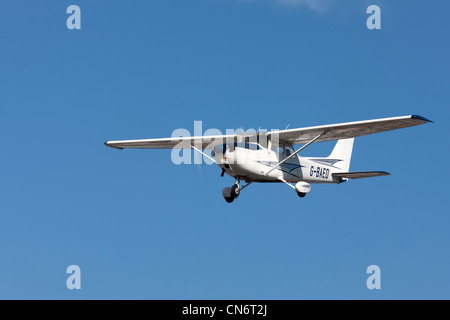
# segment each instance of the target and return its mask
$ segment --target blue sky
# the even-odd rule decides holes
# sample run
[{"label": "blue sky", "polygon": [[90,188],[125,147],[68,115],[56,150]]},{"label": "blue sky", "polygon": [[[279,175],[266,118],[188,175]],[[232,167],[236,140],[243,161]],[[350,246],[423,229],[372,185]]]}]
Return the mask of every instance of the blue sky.
[{"label": "blue sky", "polygon": [[[2,138],[0,182],[0,299],[450,299],[448,179],[447,159],[449,155],[449,68],[448,15],[450,4],[446,1],[320,1],[317,7],[309,1],[171,0],[139,1],[16,1],[4,2],[0,14],[0,131]],[[221,178],[217,166],[173,165],[169,150],[113,150],[102,145],[107,140],[169,137],[175,128],[193,129],[194,120],[203,120],[203,128],[284,128],[289,123],[290,128],[420,113],[436,123],[356,139],[351,170],[386,170],[391,176],[349,182],[341,185],[314,185],[306,198],[300,199],[289,187],[280,184],[252,185],[231,205],[222,200],[221,189],[234,183],[231,177]],[[382,9],[382,30],[366,29],[366,8],[373,3]],[[82,30],[66,29],[66,8],[73,3],[81,7]],[[66,268],[73,264],[81,266],[81,290],[66,289]],[[366,289],[366,268],[373,264],[381,266],[381,290]],[[305,150],[303,155],[316,156],[328,155],[334,143],[317,143]]]}]

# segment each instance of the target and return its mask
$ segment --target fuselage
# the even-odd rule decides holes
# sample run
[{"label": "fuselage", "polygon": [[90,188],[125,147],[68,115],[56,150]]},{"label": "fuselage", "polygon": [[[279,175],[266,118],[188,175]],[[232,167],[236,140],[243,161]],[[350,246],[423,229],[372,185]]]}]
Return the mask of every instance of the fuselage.
[{"label": "fuselage", "polygon": [[289,159],[280,166],[269,172],[273,168],[293,153],[294,151],[290,146],[279,146],[276,148],[265,148],[256,143],[235,143],[233,144],[227,144],[215,148],[214,153],[215,159],[220,168],[224,169],[227,174],[233,177],[250,182],[280,182],[284,181],[294,183],[301,181],[312,183],[337,183],[343,182],[331,175],[335,172],[342,172],[339,168],[333,167],[332,163],[323,158],[309,158],[296,155]]}]

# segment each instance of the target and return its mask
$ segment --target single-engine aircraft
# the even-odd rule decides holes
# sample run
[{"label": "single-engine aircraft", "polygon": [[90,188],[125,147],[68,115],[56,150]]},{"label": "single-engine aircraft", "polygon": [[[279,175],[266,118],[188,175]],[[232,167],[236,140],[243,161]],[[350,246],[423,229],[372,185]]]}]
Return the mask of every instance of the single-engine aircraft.
[{"label": "single-engine aircraft", "polygon": [[[236,179],[233,186],[223,189],[222,194],[225,200],[230,203],[240,195],[241,191],[253,182],[283,182],[295,190],[299,197],[305,197],[311,190],[311,183],[332,183],[337,184],[352,179],[366,178],[389,175],[386,171],[349,172],[354,139],[356,137],[433,122],[419,115],[404,116],[344,123],[274,131],[226,135],[219,135],[132,140],[110,141],[105,142],[106,146],[119,149],[129,148],[140,149],[193,149],[218,165],[222,170],[221,176],[226,174]],[[314,142],[338,140],[329,157],[301,157],[299,153]],[[294,145],[304,144],[295,151]],[[212,157],[203,151],[210,150]],[[245,181],[246,185],[240,186],[240,181]]]}]

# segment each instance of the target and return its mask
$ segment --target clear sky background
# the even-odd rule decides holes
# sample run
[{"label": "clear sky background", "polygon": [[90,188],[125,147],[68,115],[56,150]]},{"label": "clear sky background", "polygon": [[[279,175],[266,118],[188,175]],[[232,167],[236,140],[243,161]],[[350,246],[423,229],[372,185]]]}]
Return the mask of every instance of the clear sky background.
[{"label": "clear sky background", "polygon": [[[16,0],[2,3],[0,14],[0,132],[1,136],[0,183],[0,299],[450,299],[449,252],[450,237],[449,182],[449,43],[449,1],[356,1],[245,0],[31,1]],[[232,204],[225,203],[220,191],[235,181],[230,177],[221,178],[219,167],[204,165],[173,165],[170,150],[113,150],[102,145],[107,140],[170,137],[174,129],[185,128],[193,132],[194,121],[203,120],[203,128],[231,129],[300,127],[420,113],[436,123],[358,138],[355,142],[351,170],[387,170],[392,176],[351,181],[340,185],[313,185],[311,193],[302,199],[284,184],[253,184]],[[380,5],[382,13],[382,29],[370,31],[366,26],[368,5]],[[81,290],[66,289],[66,268],[73,263],[81,267]],[[66,8],[73,3],[81,7],[82,30],[68,30]],[[373,263],[381,268],[381,290],[366,289],[366,268]],[[327,156],[334,143],[316,143],[302,153],[308,156]]]}]

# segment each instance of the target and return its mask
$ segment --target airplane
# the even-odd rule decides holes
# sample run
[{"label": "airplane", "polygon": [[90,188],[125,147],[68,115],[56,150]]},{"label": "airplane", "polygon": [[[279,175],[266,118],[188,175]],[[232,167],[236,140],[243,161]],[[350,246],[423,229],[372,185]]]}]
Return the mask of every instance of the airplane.
[{"label": "airplane", "polygon": [[[237,199],[243,189],[256,182],[269,182],[284,183],[289,186],[302,198],[310,192],[312,183],[329,183],[338,184],[352,179],[356,179],[391,175],[384,171],[371,171],[353,172],[349,171],[354,141],[356,137],[429,123],[433,121],[418,115],[403,116],[352,122],[275,131],[257,132],[240,134],[176,137],[157,139],[123,140],[104,142],[107,147],[119,149],[129,148],[136,149],[192,149],[203,155],[222,169],[221,176],[223,177],[225,173],[235,179],[234,185],[223,189],[222,194],[226,202],[230,203]],[[313,143],[337,140],[333,150],[328,157],[303,157],[298,154]],[[299,149],[295,150],[293,146],[303,144]],[[241,180],[245,181],[246,185],[240,186]],[[212,157],[204,151],[210,150]]]}]

